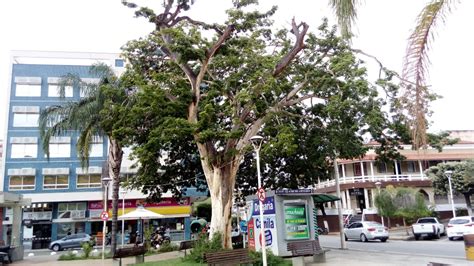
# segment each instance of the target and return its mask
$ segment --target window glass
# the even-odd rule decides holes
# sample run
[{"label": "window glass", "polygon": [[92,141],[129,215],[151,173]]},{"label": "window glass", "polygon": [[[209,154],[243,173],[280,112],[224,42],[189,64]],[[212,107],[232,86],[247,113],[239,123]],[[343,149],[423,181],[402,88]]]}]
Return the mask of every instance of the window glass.
[{"label": "window glass", "polygon": [[[49,84],[48,89],[48,97],[60,97],[59,90],[59,85],[57,84]],[[65,86],[65,97],[73,97],[73,87],[71,86]]]},{"label": "window glass", "polygon": [[12,144],[11,153],[11,158],[36,158],[37,156],[37,144],[29,144],[31,143],[23,144],[22,143],[18,144],[14,143],[16,144]]},{"label": "window glass", "polygon": [[77,188],[100,188],[101,186],[101,179],[99,174],[97,175],[93,175],[78,175],[77,180]]},{"label": "window glass", "polygon": [[90,157],[102,157],[103,155],[103,143],[92,143],[90,147]]},{"label": "window glass", "polygon": [[39,114],[37,113],[14,113],[13,120],[13,126],[16,127],[36,127],[38,126],[38,122]]},{"label": "window glass", "polygon": [[59,203],[58,206],[58,210],[59,212],[63,212],[67,210],[67,204],[65,203]]},{"label": "window glass", "polygon": [[387,167],[386,163],[382,162],[378,162],[380,163],[377,163],[377,167],[378,173],[387,173]]},{"label": "window glass", "polygon": [[411,161],[408,161],[407,164],[407,171],[411,173],[415,172],[416,169],[415,162]]},{"label": "window glass", "polygon": [[33,190],[35,187],[35,177],[33,176],[10,176],[9,189],[10,190]]},{"label": "window glass", "polygon": [[63,175],[55,176],[57,175],[53,175],[51,176],[44,176],[44,183],[43,188],[46,189],[63,189],[68,188],[68,182],[69,180],[67,175]]},{"label": "window glass", "polygon": [[70,143],[50,143],[49,146],[49,156],[52,158],[69,158],[71,153],[71,147]]},{"label": "window glass", "polygon": [[41,95],[41,85],[39,84],[16,84],[16,91],[15,96],[22,97],[40,97]]}]

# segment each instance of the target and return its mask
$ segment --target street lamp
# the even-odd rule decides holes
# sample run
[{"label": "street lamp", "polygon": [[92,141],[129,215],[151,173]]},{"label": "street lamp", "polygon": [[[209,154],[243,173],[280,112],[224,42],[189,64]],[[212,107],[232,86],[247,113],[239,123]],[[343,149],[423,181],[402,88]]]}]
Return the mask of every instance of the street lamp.
[{"label": "street lamp", "polygon": [[[378,195],[380,195],[380,191],[382,183],[379,181],[378,180],[375,184],[376,187],[378,192]],[[380,214],[383,227],[384,225],[384,219],[382,215]]]},{"label": "street lamp", "polygon": [[[250,138],[250,141],[256,153],[257,170],[258,182],[258,190],[262,188],[263,190],[262,180],[261,182],[260,163],[260,159],[259,152],[263,141],[263,137],[257,135]],[[259,200],[259,211],[261,232],[262,258],[263,266],[267,266],[266,247],[266,242],[264,230],[265,229],[263,217],[263,204],[261,200]]]},{"label": "street lamp", "polygon": [[[347,249],[344,233],[343,217],[342,210],[342,206],[341,201],[336,201],[337,208],[338,212],[338,217],[340,233],[340,239],[341,249]],[[337,162],[337,156],[338,154],[336,150],[335,153],[334,160],[333,162],[335,179],[336,191],[337,196],[340,200],[342,198],[341,195],[339,179],[339,174]]]},{"label": "street lamp", "polygon": [[[103,211],[106,212],[108,211],[107,200],[108,190],[108,186],[111,180],[111,178],[107,176],[109,175],[104,175],[102,178],[102,184],[104,188],[104,196]],[[102,260],[106,259],[105,258],[105,249],[106,229],[106,221],[107,220],[103,219],[102,242]]]},{"label": "street lamp", "polygon": [[[120,193],[122,197],[122,215],[126,214],[125,213],[125,197],[127,193],[128,192],[124,189],[120,191]],[[124,220],[126,219],[122,218],[122,248],[124,245],[124,225],[125,227]]]},{"label": "street lamp", "polygon": [[445,174],[448,179],[448,181],[450,192],[451,205],[452,209],[453,217],[456,217],[455,209],[454,204],[453,195],[451,179],[453,171],[449,170],[445,171]]}]

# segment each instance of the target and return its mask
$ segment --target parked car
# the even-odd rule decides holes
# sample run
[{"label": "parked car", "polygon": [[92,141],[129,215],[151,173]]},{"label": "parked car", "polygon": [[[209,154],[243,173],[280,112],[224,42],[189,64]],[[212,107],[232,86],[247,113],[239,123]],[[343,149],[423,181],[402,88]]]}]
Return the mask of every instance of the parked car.
[{"label": "parked car", "polygon": [[420,218],[416,223],[412,225],[412,230],[416,241],[417,240],[423,236],[439,239],[441,235],[445,235],[446,233],[445,227],[444,224],[440,223],[437,218],[433,217],[423,217],[425,218]]},{"label": "parked car", "polygon": [[363,221],[351,223],[348,227],[344,228],[345,239],[357,239],[363,242],[366,242],[370,240],[375,240],[377,239],[383,241],[381,242],[386,242],[389,237],[388,229],[381,224],[377,222],[369,221]]},{"label": "parked car", "polygon": [[59,251],[64,249],[81,247],[83,243],[87,242],[91,242],[91,236],[87,234],[83,233],[78,233],[80,234],[74,234],[68,235],[58,240],[54,241],[50,243],[49,248],[50,249],[54,251]]},{"label": "parked car", "polygon": [[447,228],[447,235],[449,240],[454,240],[454,239],[459,237],[463,237],[464,234],[469,234],[474,233],[474,215],[473,217],[469,216],[459,216],[461,217],[456,217],[449,220]]}]

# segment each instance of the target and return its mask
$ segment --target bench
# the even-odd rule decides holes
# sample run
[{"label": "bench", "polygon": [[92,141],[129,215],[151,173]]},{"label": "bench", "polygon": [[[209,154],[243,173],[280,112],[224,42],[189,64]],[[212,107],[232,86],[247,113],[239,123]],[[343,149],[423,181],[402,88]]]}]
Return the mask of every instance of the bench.
[{"label": "bench", "polygon": [[248,249],[237,249],[233,250],[227,250],[205,253],[204,258],[205,262],[209,265],[231,265],[250,264],[255,261],[251,258],[250,258]]},{"label": "bench", "polygon": [[136,260],[136,264],[145,262],[144,261],[144,254],[146,253],[146,249],[145,246],[142,245],[138,246],[118,248],[113,256],[114,261],[116,261],[116,259],[120,259],[118,265],[121,266],[122,264],[122,258],[128,257],[135,256]]},{"label": "bench", "polygon": [[319,240],[306,240],[302,241],[294,241],[288,242],[287,246],[287,250],[291,252],[293,257],[293,266],[300,265],[304,265],[304,256],[313,256],[313,261],[317,263],[320,262],[325,262],[326,260],[325,254],[328,250],[322,249],[320,245]]},{"label": "bench", "polygon": [[184,240],[186,241],[181,241],[179,245],[178,251],[180,251],[184,250],[185,256],[187,255],[186,252],[187,249],[189,249],[193,248],[196,241],[197,240]]},{"label": "bench", "polygon": [[12,263],[11,257],[10,254],[10,246],[0,246],[0,265],[3,265],[5,262]]}]

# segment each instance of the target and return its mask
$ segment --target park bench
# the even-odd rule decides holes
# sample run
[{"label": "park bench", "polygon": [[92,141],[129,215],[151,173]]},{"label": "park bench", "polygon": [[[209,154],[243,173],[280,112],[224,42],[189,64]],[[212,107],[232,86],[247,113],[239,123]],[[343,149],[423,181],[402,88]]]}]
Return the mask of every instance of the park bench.
[{"label": "park bench", "polygon": [[300,265],[304,265],[304,256],[313,256],[313,262],[325,262],[326,260],[325,254],[328,250],[322,249],[320,245],[319,240],[306,240],[302,241],[294,241],[288,242],[287,246],[287,250],[291,252],[293,257],[293,266]]},{"label": "park bench", "polygon": [[11,257],[10,254],[10,246],[0,246],[0,265],[3,265],[5,262],[12,263]]},{"label": "park bench", "polygon": [[116,261],[116,259],[119,259],[118,264],[120,266],[122,265],[122,258],[135,256],[136,260],[136,264],[145,262],[144,261],[144,255],[146,252],[146,247],[142,245],[138,245],[140,246],[125,247],[121,248],[117,248],[117,249],[113,257],[114,261]]},{"label": "park bench", "polygon": [[185,256],[187,255],[186,252],[187,249],[189,249],[193,248],[196,241],[197,240],[184,240],[186,241],[181,241],[179,245],[178,251],[180,251],[184,250]]},{"label": "park bench", "polygon": [[255,261],[251,258],[250,258],[248,249],[235,249],[233,250],[226,250],[213,252],[205,253],[204,257],[205,261],[209,265],[231,265],[250,264]]}]

